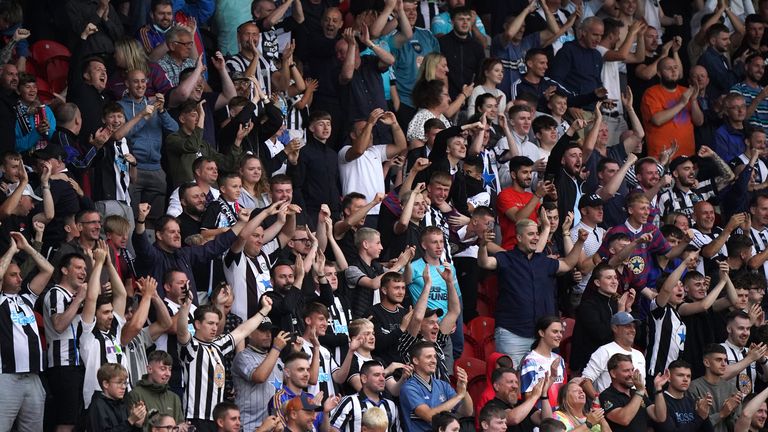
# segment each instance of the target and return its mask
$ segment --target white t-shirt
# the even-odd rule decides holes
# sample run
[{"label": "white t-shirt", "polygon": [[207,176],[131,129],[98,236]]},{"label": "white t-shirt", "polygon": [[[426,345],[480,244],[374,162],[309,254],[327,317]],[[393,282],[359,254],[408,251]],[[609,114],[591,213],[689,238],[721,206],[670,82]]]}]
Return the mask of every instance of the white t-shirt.
[{"label": "white t-shirt", "polygon": [[[606,98],[618,101],[616,104],[616,109],[619,113],[623,113],[621,101],[621,97],[620,68],[624,63],[619,61],[605,61],[604,59],[602,68],[601,77],[604,87],[608,90]],[[601,56],[605,56],[609,49],[599,44],[596,49],[600,52]]]},{"label": "white t-shirt", "polygon": [[[352,192],[357,192],[365,195],[367,201],[372,201],[376,194],[385,192],[385,188],[383,172],[383,163],[388,160],[387,155],[387,145],[375,145],[368,147],[360,157],[351,161],[347,161],[345,157],[347,151],[351,149],[351,145],[346,145],[339,151],[338,156],[339,172],[342,185],[342,194],[346,195]],[[378,215],[380,206],[381,205],[377,205],[368,212],[369,215]]]},{"label": "white t-shirt", "polygon": [[598,348],[591,356],[589,361],[582,373],[583,377],[592,381],[594,390],[599,393],[611,386],[611,380],[607,366],[607,362],[613,355],[618,353],[631,355],[634,368],[639,370],[643,381],[645,380],[646,372],[645,356],[639,351],[635,349],[628,351],[625,350],[615,342],[611,342]]},{"label": "white t-shirt", "polygon": [[[518,155],[530,158],[534,163],[543,157],[541,148],[526,137],[521,138],[520,136],[513,132],[511,133],[516,142],[515,143],[518,151]],[[511,184],[511,178],[508,163],[498,164],[498,173],[502,189],[503,188],[509,187]],[[506,137],[501,137],[497,142],[498,153],[511,149]],[[538,173],[534,171],[533,175],[532,188],[533,188],[538,177]]]}]

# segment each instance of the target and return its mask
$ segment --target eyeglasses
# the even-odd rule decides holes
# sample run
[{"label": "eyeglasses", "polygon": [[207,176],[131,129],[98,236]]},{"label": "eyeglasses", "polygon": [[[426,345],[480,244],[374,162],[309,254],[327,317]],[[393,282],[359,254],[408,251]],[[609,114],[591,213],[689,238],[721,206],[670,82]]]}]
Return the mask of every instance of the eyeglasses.
[{"label": "eyeglasses", "polygon": [[291,240],[295,242],[302,242],[306,244],[311,244],[312,242],[313,241],[308,238],[304,238],[298,239],[295,238]]}]

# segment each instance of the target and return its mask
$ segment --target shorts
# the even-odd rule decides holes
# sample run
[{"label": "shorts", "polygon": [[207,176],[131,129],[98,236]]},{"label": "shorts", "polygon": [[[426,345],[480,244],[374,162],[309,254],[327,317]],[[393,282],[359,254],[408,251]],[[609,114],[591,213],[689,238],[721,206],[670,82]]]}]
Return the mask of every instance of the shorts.
[{"label": "shorts", "polygon": [[81,366],[59,366],[49,368],[46,372],[48,379],[48,385],[52,399],[50,408],[53,413],[52,419],[55,425],[77,425],[81,418],[84,408],[84,404],[82,396],[83,392],[83,385],[85,373],[85,368]]}]

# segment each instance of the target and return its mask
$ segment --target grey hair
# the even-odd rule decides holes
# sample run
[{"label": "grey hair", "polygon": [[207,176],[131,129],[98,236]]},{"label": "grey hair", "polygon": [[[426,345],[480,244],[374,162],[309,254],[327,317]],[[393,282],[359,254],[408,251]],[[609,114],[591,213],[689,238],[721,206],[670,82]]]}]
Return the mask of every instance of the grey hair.
[{"label": "grey hair", "polygon": [[598,23],[602,25],[604,21],[600,18],[596,16],[592,16],[587,18],[582,21],[581,22],[578,28],[579,32],[585,31],[587,29],[594,24]]}]

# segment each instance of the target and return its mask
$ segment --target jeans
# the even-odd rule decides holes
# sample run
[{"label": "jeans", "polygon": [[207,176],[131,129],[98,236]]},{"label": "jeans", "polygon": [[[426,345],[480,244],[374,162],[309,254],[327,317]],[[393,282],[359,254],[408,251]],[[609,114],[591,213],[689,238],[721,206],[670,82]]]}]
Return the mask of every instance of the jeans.
[{"label": "jeans", "polygon": [[45,394],[42,384],[38,375],[33,373],[21,374],[9,374],[1,373],[0,378],[0,388],[4,389],[0,394],[0,430],[9,432],[16,421],[16,430],[20,432],[38,432],[43,430]]},{"label": "jeans", "polygon": [[531,346],[534,342],[534,338],[521,337],[501,327],[496,327],[495,332],[495,337],[496,351],[510,356],[514,363],[514,367],[518,367],[525,355],[531,351]]}]

